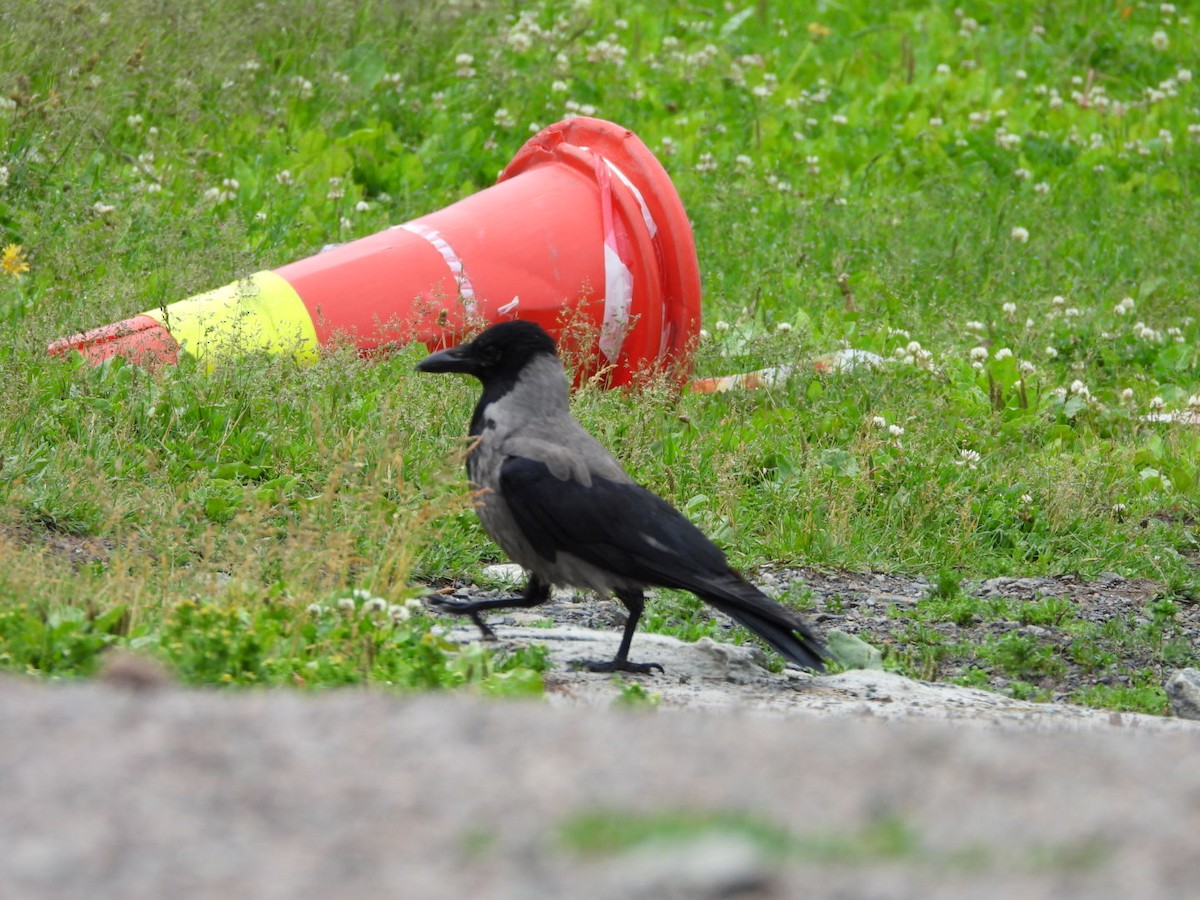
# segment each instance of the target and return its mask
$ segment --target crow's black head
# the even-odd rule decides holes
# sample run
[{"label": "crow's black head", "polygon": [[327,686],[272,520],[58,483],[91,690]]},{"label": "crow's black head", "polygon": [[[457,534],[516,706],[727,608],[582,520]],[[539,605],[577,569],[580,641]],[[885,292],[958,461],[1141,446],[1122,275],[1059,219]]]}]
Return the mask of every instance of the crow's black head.
[{"label": "crow's black head", "polygon": [[556,346],[549,334],[536,323],[518,320],[500,322],[488,328],[471,341],[430,355],[417,365],[417,371],[434,373],[453,372],[469,374],[486,383],[515,381],[523,369],[533,360],[542,355],[556,356]]}]

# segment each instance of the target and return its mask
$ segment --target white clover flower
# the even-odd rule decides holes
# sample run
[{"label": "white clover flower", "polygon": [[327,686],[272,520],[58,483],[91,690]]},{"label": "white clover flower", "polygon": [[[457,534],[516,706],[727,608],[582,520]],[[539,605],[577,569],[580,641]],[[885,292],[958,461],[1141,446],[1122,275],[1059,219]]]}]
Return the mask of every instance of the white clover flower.
[{"label": "white clover flower", "polygon": [[950,74],[951,70],[950,65],[943,63],[937,66],[935,71],[940,75],[946,75]]},{"label": "white clover flower", "polygon": [[364,200],[361,200],[356,203],[354,210],[357,212],[366,212],[370,210],[370,203]]},{"label": "white clover flower", "polygon": [[100,217],[104,217],[110,215],[115,212],[115,206],[99,201],[95,202],[93,205],[92,210],[94,214]]},{"label": "white clover flower", "polygon": [[792,325],[785,321],[777,323],[776,327],[776,331],[781,332],[790,332],[792,329]]},{"label": "white clover flower", "polygon": [[325,611],[324,607],[318,603],[312,603],[307,606],[306,611],[309,615],[315,617],[323,615]]},{"label": "white clover flower", "polygon": [[976,361],[983,361],[988,359],[989,353],[988,349],[983,346],[975,346],[969,352],[969,359]]},{"label": "white clover flower", "polygon": [[1026,375],[1034,373],[1036,370],[1036,366],[1031,362],[1027,360],[1023,360],[1019,363],[1018,368],[1021,373]]},{"label": "white clover flower", "polygon": [[1052,346],[1047,346],[1044,351],[1046,356],[1052,359],[1057,358],[1059,354],[1056,348]]},{"label": "white clover flower", "polygon": [[1052,297],[1051,302],[1053,305],[1060,306],[1065,304],[1066,302],[1065,298],[1060,295],[1055,295],[1057,296]]},{"label": "white clover flower", "polygon": [[888,431],[891,436],[896,437],[900,437],[905,433],[905,429],[901,426],[897,424],[888,425]]},{"label": "white clover flower", "polygon": [[1075,318],[1081,316],[1083,312],[1079,309],[1074,307],[1068,307],[1063,312],[1064,317],[1069,318]]},{"label": "white clover flower", "polygon": [[1017,308],[1015,303],[1011,302],[1007,302],[1002,305],[1002,312],[1007,316],[1011,316],[1015,314]]},{"label": "white clover flower", "polygon": [[832,116],[831,119],[832,123],[839,126],[848,124],[848,120],[846,116],[838,114]]},{"label": "white clover flower", "polygon": [[1135,301],[1130,297],[1125,297],[1116,305],[1115,310],[1119,315],[1126,315],[1133,311],[1135,307]]},{"label": "white clover flower", "polygon": [[1160,396],[1155,395],[1150,401],[1148,405],[1150,409],[1157,411],[1162,410],[1166,405],[1165,400]]},{"label": "white clover flower", "polygon": [[1120,393],[1120,400],[1124,403],[1128,403],[1132,401],[1134,396],[1134,391],[1130,388],[1125,388]]},{"label": "white clover flower", "polygon": [[1026,180],[1030,178],[1032,173],[1027,169],[1023,167],[1020,167],[1013,171],[1014,176],[1020,180]]},{"label": "white clover flower", "polygon": [[338,599],[337,604],[338,608],[343,611],[351,611],[355,609],[356,605],[353,597],[343,597]]},{"label": "white clover flower", "polygon": [[976,320],[970,320],[965,323],[965,328],[972,331],[984,331],[986,327],[984,323]]},{"label": "white clover flower", "polygon": [[870,420],[870,424],[874,427],[878,427],[880,428],[888,426],[885,418],[881,416],[875,416]]},{"label": "white clover flower", "polygon": [[1034,502],[1033,498],[1030,494],[1026,493],[1020,496],[1019,500],[1021,504],[1026,505],[1030,505]]},{"label": "white clover flower", "polygon": [[133,129],[140,129],[144,120],[140,114],[132,114],[127,117],[127,125]]},{"label": "white clover flower", "polygon": [[981,455],[976,451],[972,449],[960,449],[959,454],[959,459],[955,461],[955,465],[965,465],[969,468],[974,469],[981,460]]},{"label": "white clover flower", "polygon": [[1193,410],[1200,408],[1200,394],[1193,394],[1187,398],[1187,406]]},{"label": "white clover flower", "polygon": [[1046,182],[1040,182],[1034,185],[1034,191],[1039,194],[1045,194],[1049,192],[1050,188],[1049,184]]},{"label": "white clover flower", "polygon": [[1124,503],[1115,503],[1111,508],[1113,514],[1119,517],[1125,514],[1127,508]]},{"label": "white clover flower", "polygon": [[1182,69],[1177,72],[1176,78],[1179,83],[1189,83],[1192,79],[1192,72],[1188,69]]},{"label": "white clover flower", "polygon": [[714,329],[719,332],[725,332],[729,331],[731,327],[729,323],[723,320],[718,320],[714,325]]},{"label": "white clover flower", "polygon": [[504,106],[496,109],[493,115],[493,124],[499,128],[510,129],[515,126],[515,120],[509,111]]},{"label": "white clover flower", "polygon": [[1014,226],[1011,231],[1011,239],[1019,243],[1026,243],[1029,239],[1029,232],[1026,228],[1019,226]]},{"label": "white clover flower", "polygon": [[403,622],[409,620],[412,615],[412,610],[406,605],[392,605],[387,608],[387,614],[389,618],[396,622]]},{"label": "white clover flower", "polygon": [[1076,379],[1069,385],[1069,393],[1085,398],[1090,398],[1090,392],[1085,383],[1078,379]]},{"label": "white clover flower", "polygon": [[929,127],[934,128],[940,128],[944,123],[943,119],[937,116],[929,118],[928,123]]},{"label": "white clover flower", "polygon": [[372,596],[363,603],[362,612],[365,614],[384,611],[387,607],[387,603],[383,598]]},{"label": "white clover flower", "polygon": [[1014,355],[1010,348],[1004,347],[995,351],[994,358],[998,360],[1010,358]]},{"label": "white clover flower", "polygon": [[1166,32],[1160,29],[1154,32],[1151,38],[1151,45],[1157,52],[1164,52],[1170,47],[1170,39]]},{"label": "white clover flower", "polygon": [[906,352],[910,354],[917,354],[923,349],[920,343],[914,340],[908,343],[905,348]]}]

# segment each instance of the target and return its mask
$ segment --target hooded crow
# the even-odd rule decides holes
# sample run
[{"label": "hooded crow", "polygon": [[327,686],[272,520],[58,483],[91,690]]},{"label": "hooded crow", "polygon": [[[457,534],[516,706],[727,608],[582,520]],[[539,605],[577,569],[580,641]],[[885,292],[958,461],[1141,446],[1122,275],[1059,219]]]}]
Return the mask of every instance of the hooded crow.
[{"label": "hooded crow", "polygon": [[614,457],[570,415],[567,380],[552,338],[537,324],[518,320],[494,324],[469,342],[430,355],[416,366],[420,372],[469,374],[481,381],[483,390],[470,423],[471,446],[467,459],[468,476],[476,489],[476,509],[483,527],[502,550],[530,574],[522,596],[479,601],[435,600],[446,611],[470,616],[486,637],[494,636],[479,614],[493,609],[536,606],[549,600],[551,585],[568,585],[618,597],[629,612],[619,649],[613,661],[587,663],[590,671],[649,673],[661,665],[628,661],[631,641],[644,607],[644,589],[650,586],[687,590],[752,631],[792,662],[819,671],[828,652],[800,617],[755,588],[730,567],[723,553],[700,530],[668,503],[633,481]]}]

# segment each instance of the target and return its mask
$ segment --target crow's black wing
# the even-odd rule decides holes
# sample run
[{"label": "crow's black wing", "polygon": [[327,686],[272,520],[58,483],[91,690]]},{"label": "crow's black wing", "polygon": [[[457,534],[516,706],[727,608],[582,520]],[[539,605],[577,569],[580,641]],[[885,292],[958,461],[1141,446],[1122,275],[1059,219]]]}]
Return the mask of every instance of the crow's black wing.
[{"label": "crow's black wing", "polygon": [[555,477],[545,463],[515,455],[504,462],[500,474],[500,493],[525,537],[539,554],[551,560],[564,551],[600,568],[649,584],[696,591],[710,579],[730,572],[724,554],[700,530],[664,500],[637,484],[592,476],[590,485]]},{"label": "crow's black wing", "polygon": [[556,477],[545,463],[513,455],[501,465],[500,492],[525,539],[544,557],[553,561],[561,551],[569,553],[599,568],[650,585],[689,590],[760,636],[787,658],[802,666],[821,671],[827,650],[799,615],[768,597],[731,570],[722,552],[669,503],[638,485],[592,475],[590,485]]}]

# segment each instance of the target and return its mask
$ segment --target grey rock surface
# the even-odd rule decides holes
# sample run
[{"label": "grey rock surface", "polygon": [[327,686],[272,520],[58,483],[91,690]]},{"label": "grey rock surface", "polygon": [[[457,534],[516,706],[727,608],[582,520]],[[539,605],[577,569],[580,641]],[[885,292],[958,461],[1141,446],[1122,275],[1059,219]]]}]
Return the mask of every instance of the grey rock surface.
[{"label": "grey rock surface", "polygon": [[[639,635],[639,656],[661,660],[669,675],[636,679],[662,699],[655,711],[610,710],[623,685],[607,676],[571,671],[565,661],[608,651],[617,638],[531,628],[562,664],[549,675],[546,701],[490,702],[466,695],[397,696],[352,690],[325,693],[192,691],[142,680],[61,684],[0,679],[0,898],[34,898],[480,898],[769,897],[1182,897],[1200,884],[1200,767],[1195,765],[1200,723],[1020,703],[996,694],[915,682],[878,670],[821,677],[761,670],[751,648],[685,645],[659,636]],[[590,852],[563,839],[571,826],[595,814],[637,824],[663,816],[747,820],[791,836],[784,850],[718,827],[680,836],[665,833],[611,853]]]}]

